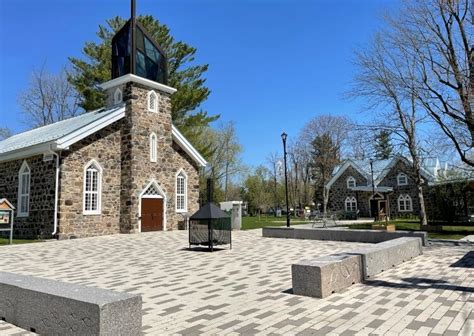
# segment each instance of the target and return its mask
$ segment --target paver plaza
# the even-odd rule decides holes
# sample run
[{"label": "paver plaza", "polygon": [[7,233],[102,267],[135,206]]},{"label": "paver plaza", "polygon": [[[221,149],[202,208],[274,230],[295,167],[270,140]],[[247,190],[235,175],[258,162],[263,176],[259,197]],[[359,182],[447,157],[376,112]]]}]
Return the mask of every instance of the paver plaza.
[{"label": "paver plaza", "polygon": [[[141,294],[143,298],[143,333],[151,335],[184,334],[189,335],[205,334],[234,335],[272,334],[333,335],[416,335],[472,335],[474,331],[474,254],[472,246],[437,245],[424,248],[424,255],[381,274],[367,283],[354,285],[344,292],[322,299],[291,295],[291,264],[301,259],[341,252],[365,244],[322,241],[262,238],[260,230],[233,232],[233,250],[225,249],[210,253],[198,249],[188,250],[186,231],[144,233],[133,235],[117,235],[83,239],[1,247],[0,269],[90,286]],[[31,333],[0,321],[0,335],[18,335]]]}]

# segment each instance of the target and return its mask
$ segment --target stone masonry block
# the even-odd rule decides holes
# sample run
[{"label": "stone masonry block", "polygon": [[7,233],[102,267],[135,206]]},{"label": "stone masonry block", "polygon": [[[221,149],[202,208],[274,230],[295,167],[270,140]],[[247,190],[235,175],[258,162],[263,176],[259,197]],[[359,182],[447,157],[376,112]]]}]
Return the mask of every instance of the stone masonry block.
[{"label": "stone masonry block", "polygon": [[0,318],[21,328],[41,334],[54,335],[137,335],[141,334],[142,318],[142,300],[140,295],[116,292],[92,287],[88,287],[35,277],[3,272],[0,272]]},{"label": "stone masonry block", "polygon": [[370,247],[355,250],[350,252],[352,254],[358,254],[362,257],[363,273],[365,279],[372,277],[377,274],[394,267],[419,255],[423,254],[422,249],[421,238],[405,237],[403,238],[399,238],[377,244]]},{"label": "stone masonry block", "polygon": [[354,284],[362,281],[362,270],[361,257],[358,255],[353,255],[342,253],[318,258],[311,260],[304,260],[292,265],[292,275],[293,293],[297,295],[312,296],[310,297],[324,298],[336,292],[340,292]]}]

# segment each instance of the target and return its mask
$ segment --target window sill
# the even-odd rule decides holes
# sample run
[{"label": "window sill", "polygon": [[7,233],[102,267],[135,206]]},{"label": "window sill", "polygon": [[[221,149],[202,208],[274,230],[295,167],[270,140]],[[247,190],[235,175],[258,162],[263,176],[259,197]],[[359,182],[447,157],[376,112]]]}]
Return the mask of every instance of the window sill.
[{"label": "window sill", "polygon": [[176,213],[187,213],[188,212],[187,209],[180,210],[176,209]]},{"label": "window sill", "polygon": [[101,215],[101,214],[100,210],[99,212],[83,212],[83,215]]},{"label": "window sill", "polygon": [[24,213],[22,214],[17,214],[16,217],[19,218],[24,218],[29,217],[29,213]]}]

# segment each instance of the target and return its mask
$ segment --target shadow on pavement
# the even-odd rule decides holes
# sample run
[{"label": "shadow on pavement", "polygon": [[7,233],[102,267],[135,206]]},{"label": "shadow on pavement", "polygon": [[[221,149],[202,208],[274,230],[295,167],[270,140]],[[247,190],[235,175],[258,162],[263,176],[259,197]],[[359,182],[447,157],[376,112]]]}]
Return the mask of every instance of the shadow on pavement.
[{"label": "shadow on pavement", "polygon": [[456,262],[453,264],[449,266],[451,267],[472,268],[474,268],[474,251],[471,251],[466,254],[460,259]]},{"label": "shadow on pavement", "polygon": [[437,289],[459,291],[469,293],[474,293],[474,288],[470,287],[461,286],[450,284],[447,281],[440,279],[418,278],[415,277],[411,278],[404,278],[400,280],[404,281],[402,283],[385,281],[381,280],[368,280],[363,283],[366,285],[377,287],[381,286],[386,287],[396,288],[413,289],[428,289],[432,288]]}]

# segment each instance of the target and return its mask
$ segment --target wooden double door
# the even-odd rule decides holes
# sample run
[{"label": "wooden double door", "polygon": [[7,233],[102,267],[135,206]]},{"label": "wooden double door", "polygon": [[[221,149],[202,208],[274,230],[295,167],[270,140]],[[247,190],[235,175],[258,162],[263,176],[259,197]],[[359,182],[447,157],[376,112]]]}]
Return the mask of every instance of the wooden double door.
[{"label": "wooden double door", "polygon": [[144,232],[155,231],[159,231],[163,230],[163,224],[164,202],[163,198],[141,198],[141,231]]}]

